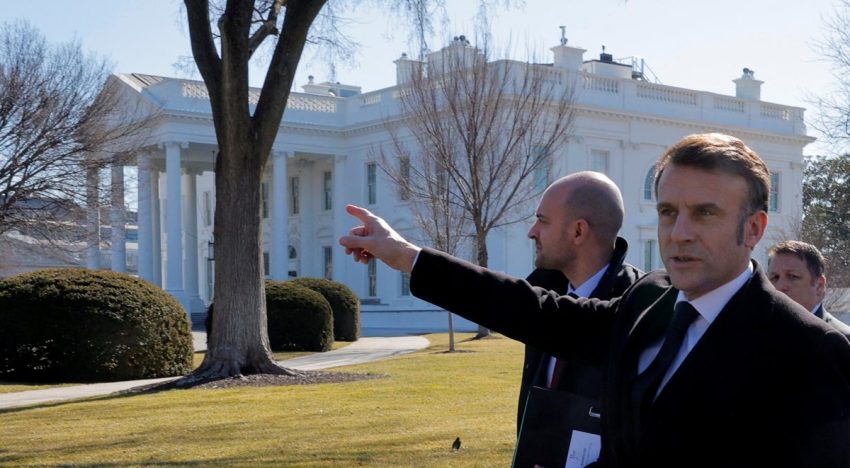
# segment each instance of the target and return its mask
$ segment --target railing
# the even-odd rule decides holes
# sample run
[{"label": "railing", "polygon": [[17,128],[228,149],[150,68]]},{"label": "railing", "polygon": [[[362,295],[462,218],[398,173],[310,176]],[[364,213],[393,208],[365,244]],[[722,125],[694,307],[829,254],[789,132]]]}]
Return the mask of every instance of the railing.
[{"label": "railing", "polygon": [[664,86],[641,82],[637,82],[637,95],[639,98],[677,104],[696,106],[698,102],[697,92]]},{"label": "railing", "polygon": [[620,90],[620,80],[616,78],[601,77],[587,74],[583,74],[583,88],[588,90],[606,92],[606,93],[619,94]]},{"label": "railing", "polygon": [[335,113],[337,110],[337,98],[329,97],[312,96],[292,93],[289,97],[287,104],[287,109],[300,110],[327,113]]},{"label": "railing", "polygon": [[713,103],[713,108],[716,110],[743,113],[745,112],[745,101],[738,98],[719,96],[714,96]]},{"label": "railing", "polygon": [[791,114],[790,109],[783,106],[776,105],[764,103],[761,103],[760,108],[760,115],[765,118],[772,119],[787,121],[791,119]]},{"label": "railing", "polygon": [[[330,97],[314,96],[291,93],[287,103],[287,109],[293,109],[326,113],[335,113],[337,110],[337,98]],[[209,100],[209,95],[206,86],[201,83],[184,81],[181,85],[181,92],[182,96],[187,98]],[[249,104],[255,105],[259,101],[260,90],[252,88],[249,92]]]},{"label": "railing", "polygon": [[360,98],[360,106],[366,106],[373,105],[381,103],[382,95],[378,93],[374,93],[376,94],[365,95]]}]

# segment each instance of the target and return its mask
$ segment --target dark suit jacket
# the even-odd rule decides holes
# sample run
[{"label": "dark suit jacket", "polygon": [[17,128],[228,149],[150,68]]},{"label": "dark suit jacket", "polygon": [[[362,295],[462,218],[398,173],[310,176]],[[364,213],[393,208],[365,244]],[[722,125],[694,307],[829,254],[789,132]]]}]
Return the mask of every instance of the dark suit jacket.
[{"label": "dark suit jacket", "polygon": [[825,309],[821,304],[815,312],[815,315],[820,318],[832,326],[850,340],[850,326],[841,321],[825,310]]},{"label": "dark suit jacket", "polygon": [[639,430],[633,427],[634,415],[628,396],[640,353],[647,345],[662,335],[672,315],[672,306],[677,294],[665,272],[651,272],[640,279],[620,298],[605,302],[597,299],[574,299],[530,286],[526,281],[498,274],[426,248],[420,253],[411,277],[411,291],[417,296],[520,341],[531,343],[557,355],[574,355],[594,362],[608,362],[602,409],[603,442],[601,466],[699,466],[850,467],[850,343],[839,332],[774,289],[758,265],[750,280],[734,295],[659,394]]},{"label": "dark suit jacket", "polygon": [[[561,373],[555,389],[569,392],[597,400],[601,399],[605,369],[606,365],[585,361],[577,356],[562,356]],[[618,237],[607,270],[590,296],[601,299],[609,299],[620,296],[642,275],[641,271],[631,265],[624,263],[628,245],[625,239]],[[534,346],[526,344],[518,406],[517,429],[518,433],[531,386],[546,387],[548,366],[552,355]],[[558,270],[535,269],[526,279],[531,285],[554,291],[566,295],[570,281]]]}]

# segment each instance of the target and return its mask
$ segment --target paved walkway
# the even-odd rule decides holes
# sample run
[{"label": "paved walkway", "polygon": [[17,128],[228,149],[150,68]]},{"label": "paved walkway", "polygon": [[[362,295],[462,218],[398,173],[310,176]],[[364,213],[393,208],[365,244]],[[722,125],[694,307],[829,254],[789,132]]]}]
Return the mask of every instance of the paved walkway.
[{"label": "paved walkway", "polygon": [[[364,363],[392,357],[422,349],[428,346],[429,342],[426,338],[417,336],[383,338],[377,337],[363,338],[347,346],[328,352],[314,354],[280,362],[284,366],[300,370],[315,370]],[[135,387],[173,380],[177,377],[119,382],[98,383],[0,394],[0,409],[20,407],[106,395]],[[193,332],[195,350],[204,350],[206,346],[204,333]]]}]

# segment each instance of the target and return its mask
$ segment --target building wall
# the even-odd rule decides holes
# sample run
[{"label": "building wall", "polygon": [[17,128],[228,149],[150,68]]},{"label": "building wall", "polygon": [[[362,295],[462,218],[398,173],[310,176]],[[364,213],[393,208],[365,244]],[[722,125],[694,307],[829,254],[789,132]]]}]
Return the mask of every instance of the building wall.
[{"label": "building wall", "polygon": [[[801,212],[802,150],[811,141],[802,123],[803,109],[583,72],[552,69],[553,79],[581,84],[576,99],[577,116],[568,143],[554,152],[550,181],[575,171],[599,169],[600,154],[607,157],[606,173],[623,191],[626,215],[621,235],[630,242],[627,261],[643,269],[661,267],[656,238],[657,218],[653,196],[646,197],[647,175],[663,150],[687,134],[720,131],[739,136],[763,157],[772,171],[778,172],[779,192],[778,210],[770,213],[771,221],[767,234],[753,256],[764,262],[766,247],[790,233]],[[388,221],[404,235],[421,241],[407,206],[383,171],[377,170],[377,201],[371,205],[367,199],[367,163],[381,164],[380,150],[392,141],[384,122],[398,118],[398,87],[343,98],[293,93],[274,150],[287,154],[287,198],[291,178],[298,177],[298,214],[287,214],[287,244],[296,250],[297,258],[288,260],[288,269],[303,277],[324,275],[323,247],[333,249],[333,278],[350,286],[364,301],[364,313],[415,315],[438,309],[402,292],[402,275],[381,264],[377,265],[377,295],[369,295],[368,267],[350,261],[340,254],[337,239],[357,222],[342,212],[345,203],[363,205]],[[197,173],[198,224],[197,228],[198,290],[202,299],[208,302],[208,242],[212,241],[212,225],[205,222],[204,193],[214,194],[213,160],[215,140],[207,102],[195,82],[163,78],[155,88],[146,88],[124,74],[119,78],[140,88],[139,99],[146,99],[148,94],[167,105],[156,138],[162,142],[184,142],[181,160]],[[532,243],[525,237],[535,208],[529,205],[527,221],[495,231],[488,240],[491,268],[524,277],[533,269]],[[154,146],[146,153],[157,169],[160,182],[160,224],[164,233],[166,197],[163,148]],[[332,209],[325,209],[323,184],[325,171],[332,173]],[[265,251],[269,250],[272,229],[270,218],[264,220]],[[272,204],[272,169],[270,165],[264,178]],[[164,273],[167,241],[163,236],[161,254]]]}]

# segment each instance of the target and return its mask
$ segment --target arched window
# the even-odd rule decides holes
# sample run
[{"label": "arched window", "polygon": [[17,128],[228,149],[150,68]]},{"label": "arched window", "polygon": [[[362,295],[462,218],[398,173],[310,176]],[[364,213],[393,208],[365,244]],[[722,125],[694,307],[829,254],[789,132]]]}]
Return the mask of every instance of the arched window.
[{"label": "arched window", "polygon": [[648,201],[654,201],[655,199],[654,189],[655,175],[655,164],[649,168],[646,174],[644,183],[643,194],[643,200]]},{"label": "arched window", "polygon": [[297,252],[295,248],[293,246],[289,245],[288,248],[288,258],[291,259],[296,259],[297,257]]}]

